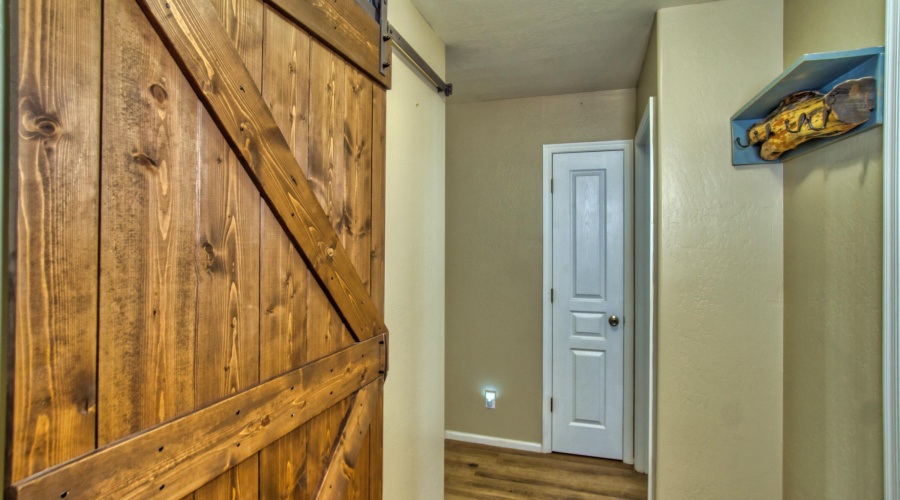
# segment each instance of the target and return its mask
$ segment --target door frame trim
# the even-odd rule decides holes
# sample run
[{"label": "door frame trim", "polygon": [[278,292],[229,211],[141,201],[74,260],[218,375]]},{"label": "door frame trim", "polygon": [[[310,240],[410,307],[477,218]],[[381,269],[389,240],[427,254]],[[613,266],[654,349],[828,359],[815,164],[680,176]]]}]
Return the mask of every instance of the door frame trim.
[{"label": "door frame trim", "polygon": [[634,244],[633,195],[634,184],[633,169],[633,140],[607,141],[559,144],[544,144],[543,149],[542,201],[543,205],[543,338],[542,369],[543,373],[542,412],[542,453],[552,452],[552,445],[550,401],[552,396],[552,307],[550,299],[550,291],[552,283],[552,197],[550,189],[552,173],[553,154],[566,153],[608,151],[624,151],[624,209],[625,219],[624,228],[626,233],[624,253],[625,265],[624,281],[625,293],[624,301],[625,309],[623,322],[625,337],[624,353],[623,462],[633,465],[634,427]]},{"label": "door frame trim", "polygon": [[[646,222],[650,233],[647,242],[647,248],[642,250],[637,247],[637,234],[635,234],[635,259],[648,259],[650,264],[648,269],[649,289],[647,296],[648,303],[642,313],[647,314],[648,338],[646,344],[646,352],[638,353],[636,344],[635,360],[640,356],[648,360],[646,393],[640,392],[635,384],[635,398],[646,398],[648,405],[644,423],[647,430],[647,441],[646,472],[648,476],[648,499],[655,499],[654,480],[655,476],[656,408],[656,397],[658,298],[658,238],[657,187],[658,181],[656,173],[656,124],[655,97],[650,96],[642,116],[635,138],[635,171],[646,168],[646,186],[639,186],[647,190],[649,195],[645,201],[647,218]],[[647,165],[637,165],[637,148],[644,146],[646,141]],[[637,206],[639,202],[637,176],[635,174],[635,230],[637,230]],[[635,412],[636,435],[638,421],[642,417]],[[635,306],[635,315],[639,314],[637,300]],[[637,377],[637,362],[635,361],[635,377]]]},{"label": "door frame trim", "polygon": [[883,393],[884,499],[892,499],[900,496],[900,172],[900,146],[897,141],[900,134],[900,28],[900,0],[886,0],[884,122],[883,159],[884,192],[883,211],[884,236],[883,261]]}]

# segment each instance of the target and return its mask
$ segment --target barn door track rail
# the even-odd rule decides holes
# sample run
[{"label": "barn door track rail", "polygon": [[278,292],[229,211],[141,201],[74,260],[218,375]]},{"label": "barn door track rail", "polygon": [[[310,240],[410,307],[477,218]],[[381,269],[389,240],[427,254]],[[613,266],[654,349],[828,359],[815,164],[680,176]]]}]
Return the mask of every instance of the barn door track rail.
[{"label": "barn door track rail", "polygon": [[392,25],[388,25],[388,37],[392,41],[394,46],[418,69],[421,74],[435,86],[437,91],[447,96],[453,95],[453,84],[444,82],[443,80],[424,59]]},{"label": "barn door track rail", "polygon": [[435,86],[436,90],[446,96],[451,96],[453,92],[453,85],[444,81],[411,45],[387,20],[387,0],[355,0],[381,27],[380,48],[381,59],[380,64],[380,71],[385,76],[391,65],[391,54],[389,42],[393,41],[393,46],[397,48],[431,84]]}]

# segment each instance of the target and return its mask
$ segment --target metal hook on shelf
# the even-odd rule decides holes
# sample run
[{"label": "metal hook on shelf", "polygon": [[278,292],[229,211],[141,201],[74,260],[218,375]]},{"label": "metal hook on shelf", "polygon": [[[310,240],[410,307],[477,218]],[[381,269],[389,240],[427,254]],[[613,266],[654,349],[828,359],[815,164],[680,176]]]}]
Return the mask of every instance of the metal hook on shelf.
[{"label": "metal hook on shelf", "polygon": [[813,131],[819,131],[824,130],[827,126],[829,111],[824,106],[822,110],[823,120],[823,125],[820,127],[815,127],[810,119],[805,112],[801,114],[798,120],[798,124],[796,129],[790,128],[790,119],[785,119],[785,127],[788,132],[793,133],[800,133],[805,122],[809,129]]},{"label": "metal hook on shelf", "polygon": [[790,119],[786,118],[785,121],[785,128],[788,132],[793,133],[798,133],[801,131],[804,120],[805,121],[806,117],[805,113],[800,115],[800,117],[798,120],[798,125],[795,131],[790,126]]},{"label": "metal hook on shelf", "polygon": [[823,106],[822,111],[822,115],[823,123],[822,127],[817,128],[813,126],[811,120],[807,118],[807,124],[810,129],[814,131],[819,131],[824,130],[827,126],[828,118],[829,114],[829,110]]},{"label": "metal hook on shelf", "polygon": [[[751,142],[750,135],[750,131],[747,132],[747,143],[745,144],[742,143],[740,138],[735,138],[735,143],[739,149],[745,149],[751,146],[751,145],[761,143],[767,141],[771,135],[771,125],[766,122],[764,131],[765,133],[765,137],[761,139],[759,134],[759,130],[757,129],[752,130],[753,138]],[[755,124],[753,128],[757,127]]]}]

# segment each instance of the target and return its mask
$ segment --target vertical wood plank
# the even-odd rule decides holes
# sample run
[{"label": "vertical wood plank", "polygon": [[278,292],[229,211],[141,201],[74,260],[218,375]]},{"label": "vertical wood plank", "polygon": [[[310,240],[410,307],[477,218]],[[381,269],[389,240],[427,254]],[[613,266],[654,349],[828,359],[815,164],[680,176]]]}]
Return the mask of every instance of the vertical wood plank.
[{"label": "vertical wood plank", "polygon": [[[346,64],[336,55],[318,42],[312,41],[310,63],[310,112],[309,167],[308,178],[311,187],[340,238],[343,232],[344,182],[343,137]],[[343,323],[315,279],[309,273],[307,347],[309,360],[317,359],[353,342]],[[346,401],[327,410],[309,422],[309,438],[307,464],[308,476],[314,488],[324,471],[346,410]]]},{"label": "vertical wood plank", "polygon": [[[195,405],[202,407],[258,381],[258,338],[259,194],[206,110],[201,110],[198,164],[200,184],[197,258],[200,281],[199,288],[196,394]],[[232,12],[239,7],[226,0],[216,0],[215,4],[223,22],[233,27],[244,25],[228,21]],[[250,67],[256,58],[243,61]]]},{"label": "vertical wood plank", "polygon": [[344,148],[344,167],[343,172],[345,191],[342,241],[354,266],[367,289],[370,288],[372,210],[372,137],[373,115],[373,83],[359,71],[348,66],[345,79]]},{"label": "vertical wood plank", "polygon": [[10,470],[12,482],[95,448],[96,398],[96,341],[98,286],[98,187],[100,132],[101,1],[97,0],[21,0],[18,4],[19,57],[18,62],[18,206],[16,234],[15,363],[14,371]]},{"label": "vertical wood plank", "polygon": [[[386,152],[385,148],[386,130],[386,91],[375,84],[373,88],[373,120],[372,135],[373,139],[372,166],[372,239],[370,294],[379,312],[384,316],[385,276],[385,212],[386,190]],[[383,390],[378,402],[369,432],[370,445],[369,450],[369,500],[381,500],[383,488]]]},{"label": "vertical wood plank", "polygon": [[306,265],[285,234],[270,208],[264,202],[261,206],[262,213],[261,264],[261,300],[262,304],[260,338],[260,380],[266,380],[302,365],[306,360],[306,306],[307,288]]},{"label": "vertical wood plank", "polygon": [[[373,82],[355,68],[348,66],[345,73],[344,156],[345,198],[343,220],[343,244],[357,272],[370,293],[372,202],[372,186],[371,181],[372,159]],[[369,455],[370,441],[367,428],[348,488],[348,499],[367,498],[369,493]]]},{"label": "vertical wood plank", "polygon": [[377,85],[373,87],[373,120],[372,135],[373,139],[372,168],[372,246],[370,295],[380,313],[384,315],[385,271],[385,213],[386,191],[386,91]]},{"label": "vertical wood plank", "polygon": [[[310,58],[310,116],[308,180],[312,189],[330,220],[339,238],[343,240],[344,226],[345,169],[343,140],[346,63],[320,43],[312,41]],[[310,318],[308,346],[310,361],[351,344],[353,340],[340,318],[326,297],[320,286],[313,280],[310,284],[308,313]]]},{"label": "vertical wood plank", "polygon": [[308,487],[310,492],[314,492],[325,472],[330,459],[333,447],[340,433],[342,423],[349,407],[350,400],[354,396],[350,397],[333,406],[308,422],[309,432],[307,459],[307,465]]},{"label": "vertical wood plank", "polygon": [[[198,334],[196,376],[197,406],[201,407],[259,382],[259,289],[260,194],[207,113],[203,109],[201,120],[200,149],[200,213],[198,261],[200,269]],[[262,84],[263,32],[264,9],[261,0],[212,0],[223,24],[258,87]],[[254,499],[258,497],[258,455],[254,455],[195,492],[195,499],[243,498]]]},{"label": "vertical wood plank", "polygon": [[197,194],[196,141],[199,100],[138,6],[127,0],[107,0],[104,13],[103,140],[101,211],[100,308],[100,331],[98,443],[102,445],[186,413],[194,407],[193,374],[197,288],[194,256]]},{"label": "vertical wood plank", "polygon": [[262,95],[271,112],[305,174],[308,174],[309,138],[309,120],[310,36],[267,6],[265,28]]},{"label": "vertical wood plank", "polygon": [[[306,300],[307,272],[305,264],[286,236],[268,206],[263,202],[263,224],[261,256],[262,313],[260,375],[262,380],[272,377],[304,364],[306,356]],[[306,470],[306,452],[308,437],[308,427],[303,425],[259,452],[259,469],[260,497],[265,499],[306,498],[308,494]]]},{"label": "vertical wood plank", "polygon": [[[304,363],[306,359],[306,335],[307,267],[264,200],[262,200],[261,280],[262,306],[260,376],[264,379],[281,374]],[[266,10],[262,94],[300,165],[306,167],[308,160],[308,118],[310,37],[268,6]],[[259,452],[260,497],[264,499],[308,498],[310,494],[306,466],[308,428],[305,424]]]},{"label": "vertical wood plank", "polygon": [[[200,157],[200,226],[198,256],[199,278],[199,294],[195,388],[197,409],[256,384],[259,380],[259,264],[260,198],[258,192],[209,116],[205,114],[201,120]],[[255,456],[198,490],[196,498],[221,498],[224,492],[241,492],[240,498],[256,498],[244,495],[257,488]]]},{"label": "vertical wood plank", "polygon": [[[347,499],[368,499],[370,492],[370,436],[368,435],[370,424],[368,424],[364,430],[365,436],[360,446],[353,471],[349,481]],[[373,406],[377,409],[377,401],[372,401]],[[372,412],[373,416],[375,411],[373,408]]]},{"label": "vertical wood plank", "polygon": [[383,411],[384,407],[383,396],[383,386],[384,382],[382,378],[382,393],[377,402],[373,419],[369,428],[369,485],[368,498],[371,500],[381,500],[383,496]]},{"label": "vertical wood plank", "polygon": [[259,499],[291,499],[304,500],[309,498],[310,479],[307,474],[306,457],[309,434],[307,424],[296,429],[259,452],[259,476],[260,482]]},{"label": "vertical wood plank", "polygon": [[311,47],[310,76],[310,126],[309,149],[309,183],[339,236],[343,233],[343,209],[344,179],[342,175],[344,155],[343,138],[346,64],[335,54],[315,40]]}]

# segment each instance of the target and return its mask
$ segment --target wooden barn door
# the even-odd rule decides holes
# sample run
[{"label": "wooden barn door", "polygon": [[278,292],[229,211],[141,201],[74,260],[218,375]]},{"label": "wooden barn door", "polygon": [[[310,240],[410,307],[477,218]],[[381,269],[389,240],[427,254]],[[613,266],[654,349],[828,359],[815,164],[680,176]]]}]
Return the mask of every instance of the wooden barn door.
[{"label": "wooden barn door", "polygon": [[13,320],[6,487],[15,498],[248,498],[381,498],[382,388],[387,369],[387,332],[382,318],[384,290],[384,158],[385,96],[391,73],[381,74],[379,24],[352,0],[16,0],[15,153],[12,264]]}]

